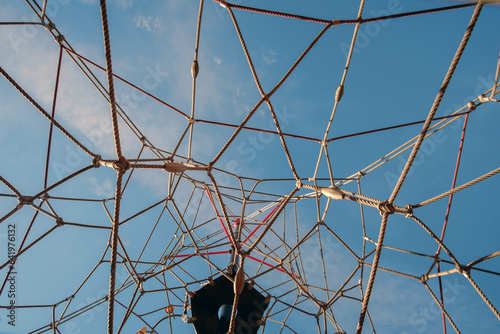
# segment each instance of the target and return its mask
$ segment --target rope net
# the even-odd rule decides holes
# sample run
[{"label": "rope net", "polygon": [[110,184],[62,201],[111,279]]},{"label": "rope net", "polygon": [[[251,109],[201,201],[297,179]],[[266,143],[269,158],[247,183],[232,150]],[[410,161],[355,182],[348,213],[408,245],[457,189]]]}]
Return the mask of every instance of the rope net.
[{"label": "rope net", "polygon": [[[223,275],[233,282],[236,290],[255,289],[267,299],[257,323],[259,333],[390,333],[437,332],[491,333],[500,330],[498,221],[495,202],[498,188],[498,81],[500,61],[495,28],[499,12],[496,5],[400,1],[333,4],[318,2],[234,1],[167,2],[99,1],[28,0],[14,3],[0,2],[1,133],[0,206],[0,331],[23,333],[195,333],[190,301],[196,291]],[[235,330],[240,292],[234,294],[229,329]],[[239,326],[235,332],[250,333],[249,329]]]}]

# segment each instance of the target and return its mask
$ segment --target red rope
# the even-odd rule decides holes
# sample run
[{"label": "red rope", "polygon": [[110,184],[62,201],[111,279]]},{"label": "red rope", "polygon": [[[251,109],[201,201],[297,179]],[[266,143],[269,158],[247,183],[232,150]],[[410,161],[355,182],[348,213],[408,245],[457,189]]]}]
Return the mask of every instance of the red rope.
[{"label": "red rope", "polygon": [[249,255],[246,255],[246,257],[255,261],[263,264],[267,266],[275,269],[286,274],[295,278],[300,278],[300,276],[294,274],[288,273],[288,272],[281,268],[276,267],[268,263],[264,262],[264,260],[260,260],[256,258]]},{"label": "red rope", "polygon": [[205,190],[208,197],[214,210],[215,211],[218,218],[228,239],[235,249],[236,249],[236,246],[232,241],[226,228],[224,223],[220,217],[219,213],[214,203],[211,195],[207,187],[206,186]]},{"label": "red rope", "polygon": [[[280,203],[278,203],[270,213],[266,216],[262,222],[265,223],[269,217],[273,214],[278,207]],[[248,236],[242,243],[243,245],[262,225],[260,225],[256,227]]]}]

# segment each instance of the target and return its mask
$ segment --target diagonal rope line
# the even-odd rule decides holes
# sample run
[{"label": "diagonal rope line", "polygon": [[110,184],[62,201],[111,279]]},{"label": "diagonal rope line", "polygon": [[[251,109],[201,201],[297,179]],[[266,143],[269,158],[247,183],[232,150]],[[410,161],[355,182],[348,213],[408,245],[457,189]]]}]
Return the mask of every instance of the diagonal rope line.
[{"label": "diagonal rope line", "polygon": [[0,182],[1,182],[10,190],[16,195],[18,199],[21,199],[23,197],[21,193],[8,181],[5,178],[0,175]]},{"label": "diagonal rope line", "polygon": [[58,122],[37,103],[18,83],[0,66],[0,72],[15,89],[38,110],[51,122],[65,135],[82,150],[89,155],[93,157],[98,156],[92,152],[82,144],[74,137]]},{"label": "diagonal rope line", "polygon": [[309,45],[306,49],[299,57],[291,67],[276,85],[269,93],[261,98],[254,107],[248,114],[241,124],[240,124],[231,137],[224,145],[223,147],[212,161],[211,164],[215,164],[231,144],[239,133],[252,117],[265,100],[266,102],[281,86],[302,61],[309,52],[317,42],[324,34],[334,23],[330,21],[330,24],[323,28],[321,31]]},{"label": "diagonal rope line", "polygon": [[[428,282],[423,282],[424,286],[426,287],[428,291],[431,295],[433,299],[439,307],[443,315],[443,317],[446,317],[452,326],[458,334],[461,333],[457,326],[454,322],[451,317],[448,313],[444,307],[445,306],[441,304],[437,297],[427,283]],[[446,332],[446,329],[443,331]]]},{"label": "diagonal rope line", "polygon": [[[113,77],[151,98],[157,102],[167,107],[178,114],[182,116],[186,119],[189,119],[189,116],[184,113],[180,110],[176,108],[162,100],[156,97],[150,93],[126,80],[120,76],[113,73]],[[106,72],[106,69],[87,58],[78,53],[73,50],[63,46],[66,52],[76,57],[82,61],[91,65],[102,71]]]},{"label": "diagonal rope line", "polygon": [[427,132],[431,124],[446,90],[450,82],[454,72],[464,51],[476,23],[479,17],[483,4],[479,3],[476,7],[466,31],[454,57],[439,91],[433,104],[419,136],[409,157],[406,164],[388,201],[389,203],[393,203],[399,192],[414,161]]},{"label": "diagonal rope line", "polygon": [[262,98],[265,98],[273,120],[277,130],[278,135],[282,144],[285,154],[294,177],[298,180],[299,178],[297,173],[293,162],[285,139],[280,127],[278,119],[275,113],[269,97],[267,97],[264,91],[260,82],[244,39],[242,34],[238,23],[231,8],[228,5],[227,9],[229,13],[234,25],[241,44],[249,66],[255,82],[260,93]]},{"label": "diagonal rope line", "polygon": [[[473,30],[483,6],[480,2],[476,7],[469,24],[444,80],[440,90],[435,100],[419,136],[396,185],[388,201],[388,205],[392,205],[400,190],[404,181],[406,178],[429,128],[450,81],[461,57]],[[358,324],[356,333],[360,334],[362,330],[364,318],[366,313],[368,304],[375,278],[386,228],[387,224],[388,213],[385,212],[382,220],[378,242],[368,283],[367,288],[363,302],[360,317]]]},{"label": "diagonal rope line", "polygon": [[[63,48],[64,47],[60,46],[58,63],[56,77],[53,100],[52,111],[51,116],[53,120],[55,117],[56,104],[59,84],[61,69],[63,52]],[[50,123],[49,130],[48,142],[47,147],[46,160],[44,176],[44,188],[48,187],[47,186],[48,175],[51,150],[52,145],[53,129],[53,123]]]},{"label": "diagonal rope line", "polygon": [[500,313],[486,295],[480,288],[476,282],[471,277],[469,272],[465,272],[464,275],[469,281],[473,287],[487,305],[499,320],[500,320]]},{"label": "diagonal rope line", "polygon": [[416,208],[424,206],[432,203],[453,194],[471,186],[483,181],[490,177],[500,173],[500,167],[499,167],[483,175],[460,186],[450,190],[444,193],[427,200],[412,206],[412,208]]}]

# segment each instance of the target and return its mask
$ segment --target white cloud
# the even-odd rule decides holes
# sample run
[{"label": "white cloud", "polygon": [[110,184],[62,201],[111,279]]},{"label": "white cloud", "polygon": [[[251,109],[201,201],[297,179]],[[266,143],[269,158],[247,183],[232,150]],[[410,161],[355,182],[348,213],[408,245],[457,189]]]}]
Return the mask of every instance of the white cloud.
[{"label": "white cloud", "polygon": [[277,57],[275,57],[279,54],[277,52],[271,49],[270,49],[265,52],[263,52],[262,57],[262,58],[267,65],[270,65],[276,62],[277,61]]},{"label": "white cloud", "polygon": [[214,55],[213,60],[217,65],[221,65],[222,63],[222,59],[216,56],[215,57]]},{"label": "white cloud", "polygon": [[101,198],[110,198],[114,196],[114,186],[111,181],[110,179],[104,179],[103,181],[99,181],[97,178],[93,177],[89,177],[88,179],[89,185],[96,196],[100,197]]},{"label": "white cloud", "polygon": [[134,20],[137,28],[145,29],[147,31],[153,31],[161,30],[163,27],[160,18],[158,17],[153,18],[152,16],[148,16],[138,15]]}]

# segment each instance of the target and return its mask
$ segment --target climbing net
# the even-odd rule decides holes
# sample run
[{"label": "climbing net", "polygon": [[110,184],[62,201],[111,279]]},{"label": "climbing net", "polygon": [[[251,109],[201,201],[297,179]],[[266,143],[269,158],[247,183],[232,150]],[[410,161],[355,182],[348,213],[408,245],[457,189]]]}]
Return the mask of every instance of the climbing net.
[{"label": "climbing net", "polygon": [[[175,1],[140,6],[133,2],[72,2],[57,0],[28,0],[14,4],[1,2],[0,35],[3,45],[0,57],[3,138],[0,195],[0,299],[2,331],[33,333],[140,333],[189,333],[198,320],[190,303],[198,290],[224,275],[237,289],[256,289],[266,300],[257,307],[259,319],[246,320],[261,333],[323,333],[494,332],[499,329],[498,225],[495,202],[498,183],[498,108],[499,45],[493,45],[498,7],[475,3],[436,7],[442,3],[395,2],[339,5],[311,2],[305,9],[301,1],[281,3],[214,0],[197,4]],[[228,332],[251,333],[249,326],[235,328],[240,293],[234,293]],[[169,16],[139,16],[142,6],[158,6],[150,12]]]}]

